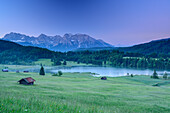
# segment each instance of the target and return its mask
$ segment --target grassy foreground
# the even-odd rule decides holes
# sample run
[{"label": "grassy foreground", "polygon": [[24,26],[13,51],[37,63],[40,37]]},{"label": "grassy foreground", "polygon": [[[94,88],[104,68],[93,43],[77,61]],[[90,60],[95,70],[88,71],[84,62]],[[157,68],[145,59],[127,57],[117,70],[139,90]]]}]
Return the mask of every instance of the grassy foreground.
[{"label": "grassy foreground", "polygon": [[[163,113],[170,112],[170,84],[162,84],[161,86],[157,87],[152,86],[153,84],[158,83],[170,82],[169,80],[158,80],[152,79],[148,76],[136,76],[132,78],[130,77],[125,77],[109,78],[105,81],[99,78],[90,76],[90,73],[66,73],[61,77],[51,76],[49,73],[45,76],[41,76],[36,73],[23,73],[7,72],[9,73],[0,72],[0,112],[3,113],[9,112],[9,113],[13,112],[44,113],[80,113],[96,113],[100,112],[109,113],[134,113],[132,112],[141,113],[152,112],[159,113]],[[35,85],[31,86],[19,85],[17,81],[25,77],[32,77],[36,80]]]}]

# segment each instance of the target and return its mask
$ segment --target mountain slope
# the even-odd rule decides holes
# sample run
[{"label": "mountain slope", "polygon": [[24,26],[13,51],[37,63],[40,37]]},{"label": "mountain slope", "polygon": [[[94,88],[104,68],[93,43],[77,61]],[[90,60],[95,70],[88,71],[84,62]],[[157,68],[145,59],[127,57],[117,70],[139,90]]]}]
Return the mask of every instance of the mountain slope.
[{"label": "mountain slope", "polygon": [[0,64],[27,64],[33,62],[31,61],[35,61],[41,58],[54,58],[52,57],[56,56],[60,57],[62,53],[50,51],[51,50],[35,47],[27,46],[23,46],[13,42],[2,40],[0,40]]},{"label": "mountain slope", "polygon": [[44,34],[42,34],[37,37],[32,37],[17,33],[15,33],[11,32],[10,34],[6,34],[2,39],[12,41],[22,45],[29,46],[34,46],[39,47],[46,48],[50,50],[57,51],[69,51],[74,50],[80,48],[84,48],[101,47],[113,47],[113,46],[101,40],[97,40],[85,34],[76,34],[74,35],[70,34],[66,34],[62,37],[58,35],[54,36],[48,36]]},{"label": "mountain slope", "polygon": [[149,55],[148,54],[156,53],[157,54],[164,54],[170,56],[170,38],[165,39],[157,40],[146,43],[141,44],[132,46],[130,47],[107,47],[91,48],[80,48],[75,51],[83,51],[87,50],[92,51],[107,50],[117,50],[125,52],[140,53]]},{"label": "mountain slope", "polygon": [[150,53],[163,54],[170,55],[170,38],[165,39],[157,40],[142,44],[131,46],[133,47],[124,47],[118,48],[118,50],[128,52],[140,53],[145,54],[152,54]]}]

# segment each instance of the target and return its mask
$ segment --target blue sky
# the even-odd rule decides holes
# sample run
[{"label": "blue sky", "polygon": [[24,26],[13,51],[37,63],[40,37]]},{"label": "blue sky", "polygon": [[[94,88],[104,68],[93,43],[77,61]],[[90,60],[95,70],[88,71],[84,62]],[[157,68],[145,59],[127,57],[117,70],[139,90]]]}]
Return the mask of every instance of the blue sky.
[{"label": "blue sky", "polygon": [[97,39],[101,39],[111,44],[118,46],[118,45],[123,46],[132,45],[158,39],[170,37],[170,0],[0,0],[0,37],[3,37],[6,33],[13,32],[23,33],[27,35],[33,36],[37,36],[42,33],[49,35],[62,35],[66,33],[73,33],[71,34],[80,33],[87,34]]}]

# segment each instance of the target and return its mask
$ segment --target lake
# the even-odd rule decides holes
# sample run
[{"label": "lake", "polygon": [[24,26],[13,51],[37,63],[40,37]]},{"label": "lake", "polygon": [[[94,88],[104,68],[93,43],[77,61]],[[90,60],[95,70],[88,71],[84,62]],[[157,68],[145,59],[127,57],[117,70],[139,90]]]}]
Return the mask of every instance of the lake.
[{"label": "lake", "polygon": [[[86,72],[96,73],[100,75],[92,75],[97,77],[102,76],[107,76],[111,77],[126,76],[127,74],[127,73],[135,75],[151,75],[153,74],[153,70],[149,69],[139,69],[123,68],[109,67],[93,66],[77,66],[73,67],[56,67],[52,69],[48,70],[49,72],[53,73],[57,73],[59,70],[63,72],[81,72],[79,73]],[[158,75],[163,75],[164,72],[170,73],[170,71],[160,70],[157,71]]]}]

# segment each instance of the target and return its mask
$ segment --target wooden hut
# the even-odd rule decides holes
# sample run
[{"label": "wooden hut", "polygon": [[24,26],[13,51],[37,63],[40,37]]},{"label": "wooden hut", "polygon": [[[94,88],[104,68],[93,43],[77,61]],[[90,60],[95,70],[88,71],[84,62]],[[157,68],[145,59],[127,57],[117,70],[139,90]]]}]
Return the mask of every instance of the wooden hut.
[{"label": "wooden hut", "polygon": [[29,73],[29,71],[25,70],[26,71],[22,71],[25,73]]},{"label": "wooden hut", "polygon": [[23,78],[17,82],[19,82],[19,84],[29,85],[33,85],[35,80],[33,78],[29,77],[27,78]]},{"label": "wooden hut", "polygon": [[107,77],[101,77],[101,80],[107,80]]},{"label": "wooden hut", "polygon": [[2,69],[2,72],[8,72],[8,69]]}]

